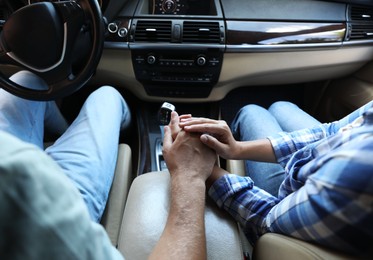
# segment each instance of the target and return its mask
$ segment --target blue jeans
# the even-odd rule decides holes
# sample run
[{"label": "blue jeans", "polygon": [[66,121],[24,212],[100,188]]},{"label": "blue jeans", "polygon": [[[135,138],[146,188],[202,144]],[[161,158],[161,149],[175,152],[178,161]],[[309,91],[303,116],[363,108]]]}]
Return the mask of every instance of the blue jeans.
[{"label": "blue jeans", "polygon": [[[271,105],[268,110],[256,105],[248,105],[240,109],[233,121],[231,127],[233,134],[237,140],[245,141],[261,139],[278,133],[282,131],[289,132],[317,125],[321,123],[302,110],[297,106],[289,102],[280,101]],[[270,163],[258,162],[246,160],[245,163],[245,167],[246,175],[248,176],[254,181],[255,185],[265,190],[275,196],[277,196],[279,187],[284,178],[284,168],[278,164],[274,163]]]},{"label": "blue jeans", "polygon": [[[128,106],[120,94],[113,87],[105,86],[93,92],[84,103],[79,114],[69,127],[54,101],[43,102],[26,100],[15,96],[1,89],[0,94],[0,129],[9,133],[26,142],[34,144],[43,150],[43,140],[45,128],[57,134],[62,134],[53,145],[49,146],[45,151],[58,164],[79,190],[88,208],[92,220],[98,222],[103,214],[112,182],[116,164],[120,131],[130,124],[131,116]],[[11,79],[21,85],[36,89],[43,89],[47,88],[46,84],[38,77],[28,71],[22,71],[12,76]]]}]

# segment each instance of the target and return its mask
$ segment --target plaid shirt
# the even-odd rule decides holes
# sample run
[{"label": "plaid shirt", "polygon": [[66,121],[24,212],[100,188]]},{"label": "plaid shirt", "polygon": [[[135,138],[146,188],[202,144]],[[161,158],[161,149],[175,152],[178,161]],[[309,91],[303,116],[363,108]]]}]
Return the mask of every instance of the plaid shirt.
[{"label": "plaid shirt", "polygon": [[223,176],[213,184],[209,191],[210,197],[216,202],[218,206],[228,211],[244,228],[245,234],[253,244],[259,236],[267,232],[274,232],[284,234],[307,241],[313,242],[343,251],[355,253],[363,253],[372,252],[373,230],[373,112],[373,101],[339,121],[289,133],[282,132],[277,136],[268,138],[272,144],[277,160],[285,169],[285,178],[279,189],[279,196],[275,197],[255,186],[252,180],[248,177],[242,177],[231,174]]}]

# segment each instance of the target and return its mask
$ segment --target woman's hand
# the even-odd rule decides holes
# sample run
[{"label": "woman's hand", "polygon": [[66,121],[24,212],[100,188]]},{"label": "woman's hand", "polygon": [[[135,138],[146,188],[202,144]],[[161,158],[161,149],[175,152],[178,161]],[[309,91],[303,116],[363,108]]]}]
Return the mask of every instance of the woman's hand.
[{"label": "woman's hand", "polygon": [[183,129],[187,132],[201,133],[200,140],[206,145],[215,150],[218,155],[226,159],[235,159],[239,157],[240,153],[240,147],[239,143],[235,140],[229,127],[225,121],[221,120],[216,120],[204,118],[189,117],[185,117],[180,120],[179,127]]}]

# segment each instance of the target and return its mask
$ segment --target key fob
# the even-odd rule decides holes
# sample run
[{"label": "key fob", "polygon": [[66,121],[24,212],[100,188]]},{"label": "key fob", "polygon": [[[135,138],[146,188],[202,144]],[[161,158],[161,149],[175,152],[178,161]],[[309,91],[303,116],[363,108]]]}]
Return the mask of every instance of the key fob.
[{"label": "key fob", "polygon": [[164,102],[160,108],[158,114],[158,121],[160,125],[168,125],[170,121],[171,117],[171,112],[174,111],[175,111],[175,106],[167,102]]}]

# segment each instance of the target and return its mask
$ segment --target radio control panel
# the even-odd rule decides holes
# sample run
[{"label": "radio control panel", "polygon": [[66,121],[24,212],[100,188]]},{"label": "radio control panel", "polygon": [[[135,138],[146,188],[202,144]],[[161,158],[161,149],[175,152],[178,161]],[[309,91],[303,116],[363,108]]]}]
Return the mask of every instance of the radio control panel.
[{"label": "radio control panel", "polygon": [[[200,95],[206,95],[217,82],[220,74],[223,58],[223,52],[219,49],[214,50],[199,51],[193,50],[177,51],[167,50],[155,50],[151,51],[141,50],[132,50],[132,60],[135,73],[137,80],[141,82],[147,91],[151,95],[157,95],[157,92],[148,91],[155,88],[159,90],[163,88],[162,94],[158,95],[174,96],[176,95],[188,97],[190,93],[188,89],[194,92],[193,97],[200,97]],[[200,88],[202,91],[198,94],[196,87]],[[171,89],[165,94],[165,90],[171,87]]]}]

